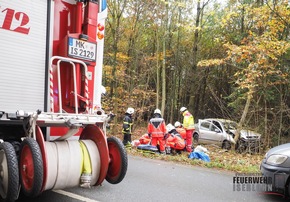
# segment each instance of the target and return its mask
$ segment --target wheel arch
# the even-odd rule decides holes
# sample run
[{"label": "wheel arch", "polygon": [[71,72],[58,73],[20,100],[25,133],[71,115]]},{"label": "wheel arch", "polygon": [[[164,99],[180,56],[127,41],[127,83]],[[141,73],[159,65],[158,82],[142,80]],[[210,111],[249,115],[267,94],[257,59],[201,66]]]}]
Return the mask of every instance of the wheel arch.
[{"label": "wheel arch", "polygon": [[109,153],[106,139],[105,135],[99,127],[95,125],[87,125],[83,130],[80,136],[81,141],[82,140],[89,139],[93,141],[97,146],[99,150],[101,161],[101,166],[99,178],[97,181],[98,182],[94,185],[100,185],[104,180],[107,174],[108,169],[109,165]]},{"label": "wheel arch", "polygon": [[232,146],[230,141],[225,139],[224,141],[223,139],[222,145],[222,149],[225,149],[230,150],[231,149],[231,145]]}]

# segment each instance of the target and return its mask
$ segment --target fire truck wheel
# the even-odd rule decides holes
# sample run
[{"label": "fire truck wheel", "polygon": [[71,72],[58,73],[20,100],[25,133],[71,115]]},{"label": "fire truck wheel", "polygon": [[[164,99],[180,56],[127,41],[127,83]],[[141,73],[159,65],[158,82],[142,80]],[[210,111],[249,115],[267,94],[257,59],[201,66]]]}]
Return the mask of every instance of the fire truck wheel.
[{"label": "fire truck wheel", "polygon": [[3,199],[7,201],[15,201],[18,197],[19,180],[18,163],[16,155],[16,153],[13,146],[8,142],[4,142],[0,144],[0,194]]},{"label": "fire truck wheel", "polygon": [[106,179],[109,183],[114,184],[120,183],[126,175],[128,163],[127,154],[125,149],[122,143],[118,138],[114,137],[108,137],[107,140],[109,152],[109,155],[110,159],[108,171],[106,177]]},{"label": "fire truck wheel", "polygon": [[44,137],[40,127],[38,126],[36,126],[36,140],[40,148],[41,154],[42,154],[43,164],[43,182],[41,190],[41,192],[44,191],[44,187],[47,181],[47,160],[46,162],[47,157],[47,153],[46,153]]},{"label": "fire truck wheel", "polygon": [[21,144],[19,165],[20,177],[21,188],[23,193],[27,196],[34,197],[38,196],[41,192],[42,185],[43,181],[43,162],[41,152],[39,146],[36,141],[32,138],[26,138]]}]

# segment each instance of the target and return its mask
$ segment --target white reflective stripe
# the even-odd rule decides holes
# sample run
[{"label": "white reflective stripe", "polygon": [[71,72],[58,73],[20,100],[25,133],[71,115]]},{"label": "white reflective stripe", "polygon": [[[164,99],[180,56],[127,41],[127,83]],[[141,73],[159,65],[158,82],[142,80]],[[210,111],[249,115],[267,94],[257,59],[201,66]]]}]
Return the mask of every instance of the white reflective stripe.
[{"label": "white reflective stripe", "polygon": [[163,132],[152,132],[152,134],[163,134]]},{"label": "white reflective stripe", "polygon": [[165,119],[161,118],[154,118],[150,119],[150,122],[161,122]]}]

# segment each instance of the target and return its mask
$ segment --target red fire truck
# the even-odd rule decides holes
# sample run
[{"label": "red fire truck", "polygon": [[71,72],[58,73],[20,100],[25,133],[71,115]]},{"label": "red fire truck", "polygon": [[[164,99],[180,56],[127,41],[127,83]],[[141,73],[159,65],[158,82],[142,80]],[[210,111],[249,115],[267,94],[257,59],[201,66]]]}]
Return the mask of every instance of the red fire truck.
[{"label": "red fire truck", "polygon": [[118,138],[106,136],[106,125],[109,119],[109,115],[105,113],[101,106],[102,71],[105,22],[107,15],[107,9],[106,0],[1,0],[0,5],[0,192],[1,198],[7,201],[16,201],[21,194],[30,197],[35,197],[46,191],[78,186],[87,187],[100,185],[105,179],[110,183],[116,184],[122,181],[126,174],[127,168],[127,155],[122,143]]}]

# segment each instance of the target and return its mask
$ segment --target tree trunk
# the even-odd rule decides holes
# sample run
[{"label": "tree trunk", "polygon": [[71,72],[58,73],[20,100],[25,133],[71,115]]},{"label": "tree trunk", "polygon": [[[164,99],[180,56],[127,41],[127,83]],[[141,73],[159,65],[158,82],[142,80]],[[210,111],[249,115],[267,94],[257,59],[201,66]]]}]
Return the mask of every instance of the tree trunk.
[{"label": "tree trunk", "polygon": [[[283,108],[283,94],[284,93],[280,93],[280,106],[279,119],[279,124],[278,139],[278,145],[280,145],[281,141],[281,137],[283,122],[283,111],[284,113]],[[280,92],[281,92],[281,85],[280,87]]]},{"label": "tree trunk", "polygon": [[165,111],[166,97],[166,45],[168,34],[168,6],[167,1],[165,1],[166,11],[165,21],[164,26],[164,32],[165,32],[163,40],[163,56],[162,73],[162,95],[161,110],[163,116]]},{"label": "tree trunk", "polygon": [[199,31],[200,24],[201,12],[201,4],[199,0],[197,3],[197,12],[195,24],[194,38],[193,45],[193,69],[195,70],[197,65],[197,61],[198,47]]},{"label": "tree trunk", "polygon": [[156,74],[156,108],[159,108],[159,97],[160,81],[160,73],[159,58],[159,42],[158,27],[156,30],[156,47],[157,45],[156,50],[156,67],[157,65]]},{"label": "tree trunk", "polygon": [[268,114],[267,109],[267,103],[265,97],[264,100],[264,126],[265,124],[264,133],[265,134],[267,135],[267,148],[269,148],[270,140],[270,134],[266,132],[268,131],[267,126],[268,125],[267,122],[268,117],[267,114]]},{"label": "tree trunk", "polygon": [[240,120],[238,124],[238,127],[235,133],[235,136],[234,139],[236,143],[240,137],[240,132],[242,128],[241,128],[245,121],[250,105],[253,93],[254,92],[250,89],[247,95],[247,98],[246,103],[244,108],[243,113]]}]

